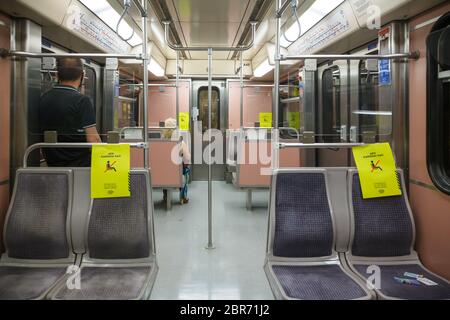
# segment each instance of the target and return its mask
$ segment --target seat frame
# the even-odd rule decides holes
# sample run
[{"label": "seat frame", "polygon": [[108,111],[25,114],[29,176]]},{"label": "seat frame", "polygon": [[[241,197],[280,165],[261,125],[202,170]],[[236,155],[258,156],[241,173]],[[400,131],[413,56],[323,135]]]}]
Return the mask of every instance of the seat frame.
[{"label": "seat frame", "polygon": [[[144,169],[132,169],[130,173],[144,174],[146,178],[147,190],[148,238],[150,251],[148,257],[135,259],[97,259],[89,257],[88,234],[89,226],[94,200],[90,200],[89,208],[84,217],[80,217],[72,226],[77,234],[84,235],[78,241],[76,245],[78,250],[83,250],[83,255],[80,264],[80,272],[85,268],[89,267],[110,268],[122,268],[145,267],[151,267],[150,271],[146,279],[145,284],[139,295],[135,300],[149,299],[153,287],[155,282],[158,270],[158,266],[156,258],[156,252],[154,226],[153,203],[152,199],[151,176],[149,171]],[[64,283],[54,286],[47,298],[54,300],[59,292],[63,289]],[[83,168],[74,174],[79,177],[81,183],[89,176],[90,168]]]},{"label": "seat frame", "polygon": [[[405,186],[406,186],[402,169],[397,169],[397,173],[401,182],[402,197],[404,198],[409,215],[412,227],[412,239],[410,247],[410,254],[405,256],[383,257],[366,257],[356,256],[352,254],[352,249],[355,232],[355,218],[352,198],[353,176],[359,171],[353,168],[348,170],[347,188],[349,212],[350,216],[350,240],[348,248],[344,256],[346,266],[359,277],[364,281],[367,279],[357,271],[354,265],[380,265],[418,265],[432,275],[440,279],[445,283],[450,284],[450,282],[444,278],[428,270],[422,263],[417,253],[414,249],[414,245],[416,237],[416,232],[415,223]],[[402,300],[404,299],[388,296],[384,294],[379,290],[375,289],[376,294],[378,299],[387,300]]]},{"label": "seat frame", "polygon": [[[268,232],[265,263],[264,269],[273,293],[276,299],[293,300],[298,300],[287,295],[276,276],[273,270],[273,266],[313,266],[338,265],[342,271],[352,280],[356,282],[367,295],[359,299],[364,300],[369,300],[375,297],[374,293],[366,288],[365,283],[348,269],[341,263],[340,256],[336,249],[337,246],[345,246],[346,238],[338,238],[339,231],[345,226],[345,223],[337,223],[333,205],[335,201],[330,198],[329,176],[329,172],[335,172],[337,180],[341,174],[346,176],[347,168],[289,168],[287,169],[277,169],[272,176],[269,205],[269,215]],[[277,178],[279,173],[320,173],[324,175],[328,202],[332,224],[333,232],[333,239],[331,255],[322,257],[302,258],[301,257],[295,258],[278,257],[273,255],[273,248],[275,233],[275,209],[276,186]],[[339,210],[339,219],[342,219],[342,210]],[[343,188],[337,190],[341,192]]]},{"label": "seat frame", "polygon": [[[14,186],[12,196],[5,220],[4,226],[3,239],[5,246],[5,252],[0,259],[0,268],[5,267],[34,268],[67,268],[72,265],[76,264],[76,255],[73,251],[71,225],[73,202],[73,170],[70,168],[23,168],[16,170],[16,182]],[[20,259],[8,257],[8,246],[6,240],[8,222],[11,216],[13,208],[18,191],[18,184],[17,182],[20,174],[65,174],[68,178],[68,197],[66,221],[66,235],[69,248],[68,257],[61,259]],[[35,300],[42,300],[56,287],[65,283],[69,276],[70,275],[66,274],[60,278],[51,286],[44,291],[40,296],[35,298]]]}]

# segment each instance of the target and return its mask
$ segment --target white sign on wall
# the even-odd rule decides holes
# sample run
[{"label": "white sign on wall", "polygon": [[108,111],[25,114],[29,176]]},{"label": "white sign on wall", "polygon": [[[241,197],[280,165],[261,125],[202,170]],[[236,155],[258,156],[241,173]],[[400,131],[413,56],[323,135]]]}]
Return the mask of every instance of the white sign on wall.
[{"label": "white sign on wall", "polygon": [[374,4],[372,0],[350,0],[350,3],[354,11],[359,24],[362,25],[360,26],[365,25],[365,21],[367,20],[368,11],[370,6]]},{"label": "white sign on wall", "polygon": [[68,9],[63,24],[69,29],[79,34],[87,40],[108,52],[121,53],[127,53],[131,47],[126,43],[112,30],[93,14],[87,10],[75,5],[71,5]]},{"label": "white sign on wall", "polygon": [[289,48],[289,52],[294,52],[297,54],[310,54],[315,52],[326,45],[328,45],[335,39],[351,29],[351,25],[343,8],[340,8],[311,29]]}]

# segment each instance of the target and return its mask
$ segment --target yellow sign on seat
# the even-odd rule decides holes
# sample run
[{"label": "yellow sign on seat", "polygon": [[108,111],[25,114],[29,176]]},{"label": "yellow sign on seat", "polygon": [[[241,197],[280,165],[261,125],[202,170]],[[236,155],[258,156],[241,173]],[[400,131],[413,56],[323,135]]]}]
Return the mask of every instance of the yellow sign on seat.
[{"label": "yellow sign on seat", "polygon": [[263,128],[271,128],[272,126],[272,114],[271,112],[267,112],[265,113],[260,113],[259,116],[260,127]]},{"label": "yellow sign on seat", "polygon": [[396,166],[393,154],[389,143],[381,143],[364,146],[354,147],[353,154],[358,170],[363,197],[365,199],[400,195],[402,194],[400,185],[396,171]]},{"label": "yellow sign on seat", "polygon": [[129,183],[130,173],[130,145],[126,144],[118,144],[114,145],[94,145],[92,149],[91,174],[91,198],[105,198],[130,197],[130,187]]},{"label": "yellow sign on seat", "polygon": [[180,130],[185,131],[189,131],[189,112],[179,112],[179,126]]}]

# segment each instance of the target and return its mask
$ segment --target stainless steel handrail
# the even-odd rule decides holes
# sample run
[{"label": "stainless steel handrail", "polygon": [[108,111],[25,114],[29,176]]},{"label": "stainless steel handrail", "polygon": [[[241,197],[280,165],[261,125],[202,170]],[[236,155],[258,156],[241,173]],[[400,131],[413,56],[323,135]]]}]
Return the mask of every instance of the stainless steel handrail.
[{"label": "stainless steel handrail", "polygon": [[[25,152],[23,159],[23,167],[27,169],[27,164],[29,155],[34,151],[38,149],[47,148],[91,148],[97,145],[103,145],[105,146],[114,144],[100,143],[37,143],[28,147]],[[148,148],[148,144],[142,142],[138,143],[120,143],[123,144],[127,144],[131,146],[129,147],[135,148],[146,149]]]},{"label": "stainless steel handrail", "polygon": [[139,2],[139,0],[133,0],[134,3],[140,12],[142,18],[147,18],[148,16],[147,9],[145,3],[144,5]]},{"label": "stainless steel handrail", "polygon": [[274,87],[274,85],[272,84],[264,84],[260,85],[256,84],[244,84],[243,86],[244,88],[253,87]]},{"label": "stainless steel handrail", "polygon": [[334,54],[298,55],[280,55],[278,59],[275,59],[281,61],[288,60],[293,60],[316,59],[325,59],[348,60],[365,60],[388,59],[399,59],[403,58],[408,59],[416,59],[420,58],[420,52],[416,51],[413,52],[396,54],[376,55],[356,55]]},{"label": "stainless steel handrail", "polygon": [[4,57],[7,56],[21,57],[30,58],[42,58],[46,57],[63,58],[75,58],[73,57],[82,58],[109,58],[128,59],[143,60],[143,54],[120,54],[98,53],[37,53],[21,51],[7,50],[0,50],[0,56]]},{"label": "stainless steel handrail", "polygon": [[[148,87],[176,87],[176,84],[160,84],[150,83],[149,82]],[[143,84],[123,84],[119,86],[122,87],[143,87]]]},{"label": "stainless steel handrail", "polygon": [[276,11],[276,16],[277,18],[281,18],[284,12],[285,12],[289,5],[291,1],[292,0],[284,0],[286,1],[282,4],[280,9]]},{"label": "stainless steel handrail", "polygon": [[336,149],[345,148],[350,148],[360,146],[364,146],[368,144],[360,143],[310,143],[312,144],[304,143],[278,143],[278,148],[282,149],[283,148],[294,148],[315,149],[325,149],[332,148]]},{"label": "stainless steel handrail", "polygon": [[[119,133],[120,137],[126,130],[131,130],[133,129],[138,130],[142,130],[145,128],[143,127],[124,127],[120,129]],[[158,130],[171,129],[176,130],[179,128],[177,127],[164,127],[148,126],[148,130]]]}]

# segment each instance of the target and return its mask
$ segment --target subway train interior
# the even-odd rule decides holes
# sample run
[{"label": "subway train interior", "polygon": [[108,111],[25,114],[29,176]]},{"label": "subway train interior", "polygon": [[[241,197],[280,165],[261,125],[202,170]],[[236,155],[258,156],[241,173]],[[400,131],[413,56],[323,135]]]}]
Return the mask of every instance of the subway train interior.
[{"label": "subway train interior", "polygon": [[450,1],[431,0],[0,0],[0,300],[450,300]]}]

